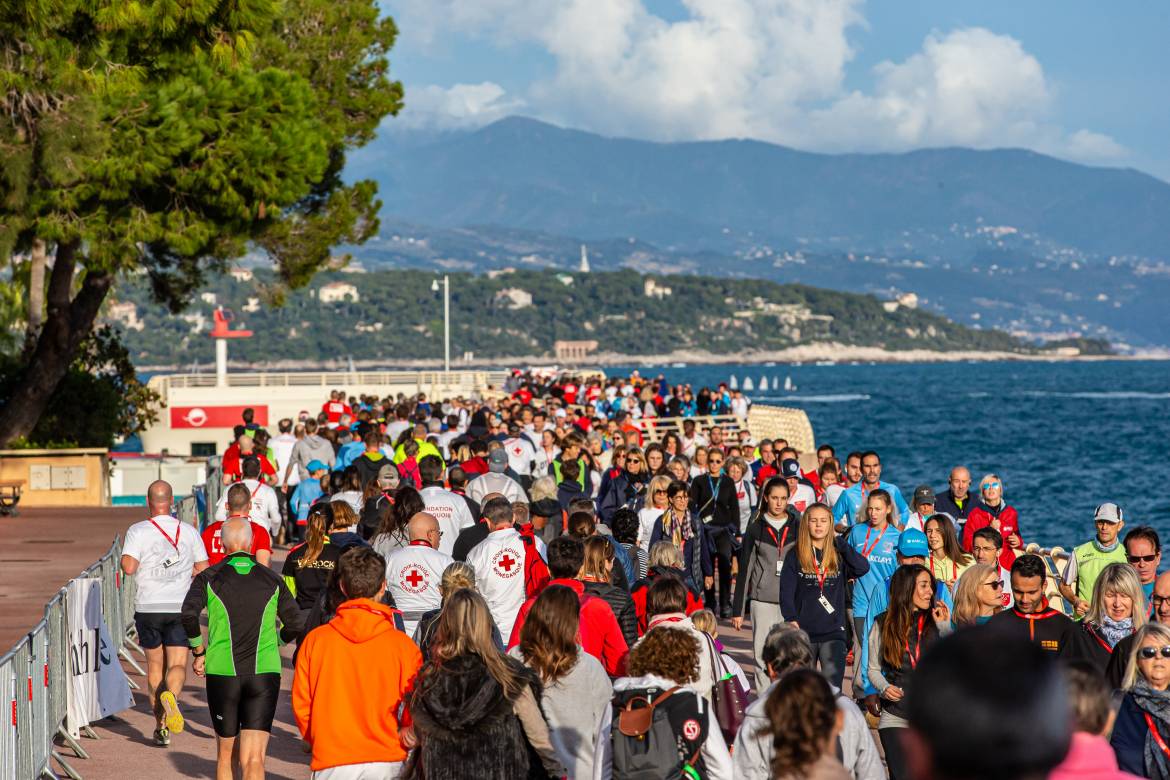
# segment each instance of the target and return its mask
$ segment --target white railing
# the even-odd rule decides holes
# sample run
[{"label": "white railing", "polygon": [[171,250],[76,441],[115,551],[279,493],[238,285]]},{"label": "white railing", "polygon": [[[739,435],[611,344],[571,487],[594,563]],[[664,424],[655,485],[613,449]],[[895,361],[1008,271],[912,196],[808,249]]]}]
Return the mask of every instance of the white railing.
[{"label": "white railing", "polygon": [[[300,387],[345,388],[357,385],[374,386],[413,386],[425,391],[432,387],[458,387],[470,390],[485,388],[490,385],[498,389],[502,386],[508,375],[506,371],[479,371],[460,370],[451,372],[437,371],[386,371],[278,372],[239,372],[226,374],[227,387]],[[171,389],[217,387],[217,377],[213,374],[175,374],[152,377],[164,392]]]}]

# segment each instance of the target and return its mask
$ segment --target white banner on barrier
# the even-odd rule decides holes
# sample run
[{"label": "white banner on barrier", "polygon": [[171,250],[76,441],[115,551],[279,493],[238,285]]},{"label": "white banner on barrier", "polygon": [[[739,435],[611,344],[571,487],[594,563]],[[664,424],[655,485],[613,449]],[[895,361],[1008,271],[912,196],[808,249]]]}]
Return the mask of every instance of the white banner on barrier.
[{"label": "white banner on barrier", "polygon": [[102,612],[101,581],[97,578],[75,578],[68,583],[66,628],[69,644],[70,683],[68,689],[67,728],[75,738],[80,728],[131,707],[133,700],[129,685],[113,644]]}]

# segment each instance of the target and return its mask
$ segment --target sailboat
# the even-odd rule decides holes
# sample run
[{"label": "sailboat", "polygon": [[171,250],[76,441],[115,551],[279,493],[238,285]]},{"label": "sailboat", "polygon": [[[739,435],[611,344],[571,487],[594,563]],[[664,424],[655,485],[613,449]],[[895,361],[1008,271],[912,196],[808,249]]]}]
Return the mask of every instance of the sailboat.
[{"label": "sailboat", "polygon": [[767,391],[769,386],[768,381],[766,375],[761,377],[760,381],[758,386],[760,391]]},{"label": "sailboat", "polygon": [[729,389],[734,390],[738,389],[738,383],[737,379],[735,375],[731,375],[729,382]]},{"label": "sailboat", "polygon": [[750,377],[745,377],[742,387],[742,390],[747,391],[751,391],[755,389],[754,383]]},{"label": "sailboat", "polygon": [[796,386],[792,381],[790,376],[786,376],[784,383],[784,390],[787,392],[792,392],[796,390]]}]

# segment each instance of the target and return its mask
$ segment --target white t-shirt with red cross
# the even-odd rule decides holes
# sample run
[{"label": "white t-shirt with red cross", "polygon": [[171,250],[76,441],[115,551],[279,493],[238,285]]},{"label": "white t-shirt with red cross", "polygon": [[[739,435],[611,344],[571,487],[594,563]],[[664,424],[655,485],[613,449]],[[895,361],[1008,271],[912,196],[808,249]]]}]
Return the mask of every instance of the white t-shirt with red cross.
[{"label": "white t-shirt with red cross", "polygon": [[407,636],[412,636],[423,613],[441,607],[441,598],[439,587],[443,572],[453,561],[451,556],[432,548],[424,541],[415,541],[406,547],[398,549],[387,558],[386,578],[387,587],[394,599],[396,607],[403,613],[404,629]]},{"label": "white t-shirt with red cross", "polygon": [[506,528],[491,533],[467,554],[467,561],[475,570],[477,587],[487,603],[501,636],[510,636],[516,617],[526,598],[524,569],[525,565],[525,547],[518,531],[513,528]]}]

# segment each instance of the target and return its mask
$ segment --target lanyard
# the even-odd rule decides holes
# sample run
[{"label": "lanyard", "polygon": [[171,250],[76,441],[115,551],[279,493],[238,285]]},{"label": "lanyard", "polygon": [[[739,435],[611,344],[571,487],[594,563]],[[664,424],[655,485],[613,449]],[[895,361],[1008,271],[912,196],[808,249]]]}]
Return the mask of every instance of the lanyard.
[{"label": "lanyard", "polygon": [[1151,735],[1165,756],[1170,757],[1170,750],[1160,733],[1152,716],[1148,712],[1143,714]]},{"label": "lanyard", "polygon": [[155,527],[174,548],[179,553],[179,548],[178,544],[180,536],[182,522],[177,524],[174,541],[152,517],[150,521]]},{"label": "lanyard", "polygon": [[1086,630],[1101,647],[1105,649],[1106,652],[1111,654],[1113,650],[1091,626],[1086,625]]},{"label": "lanyard", "polygon": [[721,483],[722,476],[721,476],[713,481],[710,475],[708,475],[708,480],[712,495],[713,500],[717,501],[718,495],[718,489]]},{"label": "lanyard", "polygon": [[909,637],[907,637],[906,644],[906,651],[910,661],[911,668],[916,670],[916,665],[921,652],[921,646],[922,636],[924,629],[925,615],[921,613],[918,620],[917,635],[914,652],[912,653],[910,649]]},{"label": "lanyard", "polygon": [[827,577],[827,566],[823,571],[821,568],[821,561],[818,560],[816,556],[816,551],[814,547],[813,553],[814,555],[814,567],[818,582],[819,588],[823,596],[823,588],[824,582]]},{"label": "lanyard", "polygon": [[771,536],[776,544],[778,550],[782,550],[788,536],[790,524],[786,522],[781,536],[778,539],[775,531],[766,520],[763,523],[765,528]]},{"label": "lanyard", "polygon": [[[934,562],[934,554],[932,550],[930,553],[930,570],[933,577],[934,574],[935,567]],[[957,563],[952,560],[952,579],[957,579]]]},{"label": "lanyard", "polygon": [[1055,610],[1049,609],[1047,600],[1045,599],[1042,612],[1036,613],[1021,613],[1018,608],[1013,607],[1013,612],[1019,617],[1028,620],[1029,628],[1030,640],[1035,641],[1035,621],[1051,617],[1059,613]]},{"label": "lanyard", "polygon": [[874,541],[872,545],[869,545],[869,541],[873,528],[871,525],[867,530],[866,539],[861,548],[861,556],[866,559],[878,544],[889,526],[887,525],[882,530]]}]

